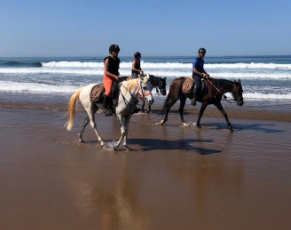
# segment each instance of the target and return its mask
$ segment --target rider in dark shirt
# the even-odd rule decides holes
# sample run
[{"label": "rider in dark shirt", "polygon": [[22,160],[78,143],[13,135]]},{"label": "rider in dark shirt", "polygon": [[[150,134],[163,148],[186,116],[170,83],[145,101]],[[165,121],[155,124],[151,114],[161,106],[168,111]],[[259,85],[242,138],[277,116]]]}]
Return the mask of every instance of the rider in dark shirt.
[{"label": "rider in dark shirt", "polygon": [[138,75],[142,72],[143,72],[140,65],[141,54],[140,52],[136,52],[134,55],[134,59],[135,58],[132,65],[132,76],[133,80],[134,78],[138,78]]},{"label": "rider in dark shirt", "polygon": [[103,82],[105,90],[104,100],[103,103],[105,111],[105,115],[107,116],[111,116],[112,114],[112,107],[111,109],[112,103],[112,87],[114,83],[114,82],[118,81],[119,77],[119,68],[120,60],[118,56],[120,49],[118,45],[114,44],[109,47],[109,51],[110,55],[104,59],[104,75]]},{"label": "rider in dark shirt", "polygon": [[193,68],[192,77],[195,83],[196,88],[195,86],[193,93],[193,98],[191,102],[191,105],[195,106],[197,97],[199,95],[201,87],[201,78],[203,77],[208,78],[209,76],[209,75],[204,69],[204,61],[203,59],[206,53],[206,51],[204,48],[200,48],[198,52],[198,57],[195,58],[193,62]]}]

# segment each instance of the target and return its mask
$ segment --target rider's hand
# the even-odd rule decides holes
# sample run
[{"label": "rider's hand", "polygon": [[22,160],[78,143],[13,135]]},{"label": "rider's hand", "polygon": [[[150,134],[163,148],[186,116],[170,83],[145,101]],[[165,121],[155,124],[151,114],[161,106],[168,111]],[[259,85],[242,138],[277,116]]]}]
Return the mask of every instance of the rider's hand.
[{"label": "rider's hand", "polygon": [[209,78],[209,74],[207,74],[203,73],[203,77],[208,78]]}]

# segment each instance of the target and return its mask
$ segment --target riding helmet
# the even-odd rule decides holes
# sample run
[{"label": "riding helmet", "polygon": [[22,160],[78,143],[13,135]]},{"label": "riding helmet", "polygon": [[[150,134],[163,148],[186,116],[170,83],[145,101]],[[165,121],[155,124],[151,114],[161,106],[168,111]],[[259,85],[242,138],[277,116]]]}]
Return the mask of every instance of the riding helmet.
[{"label": "riding helmet", "polygon": [[200,48],[198,52],[198,53],[202,53],[206,54],[206,49],[204,48]]},{"label": "riding helmet", "polygon": [[111,51],[115,50],[119,52],[120,50],[119,46],[116,44],[112,44],[109,48],[109,52],[111,55]]},{"label": "riding helmet", "polygon": [[135,52],[134,55],[135,58],[139,57],[140,55],[141,57],[141,53],[139,52]]}]

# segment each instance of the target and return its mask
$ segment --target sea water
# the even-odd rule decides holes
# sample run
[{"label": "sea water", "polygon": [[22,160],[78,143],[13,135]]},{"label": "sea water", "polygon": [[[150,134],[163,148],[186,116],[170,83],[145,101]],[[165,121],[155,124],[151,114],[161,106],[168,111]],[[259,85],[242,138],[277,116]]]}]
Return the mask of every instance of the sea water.
[{"label": "sea water", "polygon": [[[59,57],[45,58],[31,57],[33,58],[0,58],[0,93],[27,94],[36,94],[46,96],[60,95],[69,96],[79,88],[92,83],[102,83],[104,68],[104,57],[75,57],[63,58]],[[213,77],[219,79],[226,79],[234,81],[241,80],[243,91],[243,95],[245,103],[257,105],[262,104],[266,105],[291,104],[291,55],[289,56],[237,56],[205,57],[205,62],[204,69]],[[190,77],[192,73],[192,62],[195,57],[183,56],[172,56],[170,57],[142,57],[141,62],[141,66],[144,72],[160,77],[167,77],[167,91],[172,80],[181,76]],[[131,72],[133,58],[120,56],[120,76],[129,76]],[[164,97],[156,94],[154,89],[153,94],[156,100],[156,103],[160,104],[164,101]]]}]

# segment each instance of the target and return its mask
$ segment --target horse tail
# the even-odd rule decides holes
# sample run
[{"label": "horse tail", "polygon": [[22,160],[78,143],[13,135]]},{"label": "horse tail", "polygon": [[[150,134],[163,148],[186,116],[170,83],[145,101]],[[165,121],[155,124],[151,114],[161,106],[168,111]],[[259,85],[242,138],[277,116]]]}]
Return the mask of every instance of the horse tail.
[{"label": "horse tail", "polygon": [[65,125],[67,130],[70,131],[71,131],[74,122],[75,114],[76,107],[78,107],[79,99],[80,94],[83,88],[83,87],[79,89],[78,89],[71,97],[69,101],[67,114],[65,115],[69,115],[69,119],[67,123]]},{"label": "horse tail", "polygon": [[161,113],[162,115],[165,111],[166,107],[169,102],[171,98],[170,93],[168,93],[167,97],[164,103]]}]

